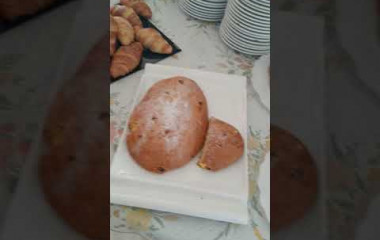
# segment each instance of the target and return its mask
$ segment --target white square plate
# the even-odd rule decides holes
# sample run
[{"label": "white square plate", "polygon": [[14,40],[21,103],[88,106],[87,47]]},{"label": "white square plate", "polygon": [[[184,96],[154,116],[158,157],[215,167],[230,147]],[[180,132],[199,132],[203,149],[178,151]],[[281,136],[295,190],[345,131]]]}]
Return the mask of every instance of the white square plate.
[{"label": "white square plate", "polygon": [[128,152],[125,141],[128,129],[125,129],[111,164],[111,176],[110,197],[112,203],[145,208],[171,212],[217,220],[242,224],[248,224],[247,202],[248,198],[248,162],[246,153],[247,131],[247,119],[246,78],[241,76],[223,74],[158,65],[147,64],[132,106],[132,110],[150,87],[161,79],[181,75],[194,80],[203,91],[208,101],[209,117],[214,116],[233,125],[239,130],[245,141],[245,153],[241,159],[229,167],[217,172],[212,172],[199,168],[196,164],[199,155],[182,168],[167,172],[161,175],[148,172],[137,165]]}]

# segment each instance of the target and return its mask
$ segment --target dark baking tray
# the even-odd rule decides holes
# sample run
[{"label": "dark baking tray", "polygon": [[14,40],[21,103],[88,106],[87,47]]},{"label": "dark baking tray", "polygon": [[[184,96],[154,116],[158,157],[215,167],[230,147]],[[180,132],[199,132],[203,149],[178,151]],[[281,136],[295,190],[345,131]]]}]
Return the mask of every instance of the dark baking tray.
[{"label": "dark baking tray", "polygon": [[[44,14],[67,3],[75,1],[79,1],[77,0],[58,0],[46,8],[43,9],[39,11],[32,15],[28,15],[17,17],[16,19],[8,21],[0,19],[0,34],[1,34],[31,19],[33,19]],[[12,0],[8,0],[10,1]]]},{"label": "dark baking tray", "polygon": [[[114,78],[110,77],[112,82],[119,80],[131,74],[140,70],[144,69],[145,64],[150,63],[156,63],[177,53],[183,51],[172,41],[147,19],[143,17],[140,16],[144,28],[153,28],[157,30],[163,37],[172,47],[174,51],[170,54],[162,54],[154,53],[147,49],[144,49],[141,61],[138,67],[133,71],[123,76],[116,78]],[[118,43],[118,48],[120,45],[120,43]]]}]

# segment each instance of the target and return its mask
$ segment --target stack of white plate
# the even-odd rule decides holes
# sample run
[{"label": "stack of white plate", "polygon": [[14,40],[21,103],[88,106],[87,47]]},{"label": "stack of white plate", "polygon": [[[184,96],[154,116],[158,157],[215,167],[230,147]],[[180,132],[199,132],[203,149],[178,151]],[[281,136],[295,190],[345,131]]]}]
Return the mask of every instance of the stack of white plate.
[{"label": "stack of white plate", "polygon": [[270,49],[270,0],[229,0],[225,12],[225,14],[220,27],[220,36],[225,43],[231,48],[242,53],[250,55],[261,55],[269,53]]},{"label": "stack of white plate", "polygon": [[227,3],[227,0],[180,0],[179,5],[182,11],[183,11],[188,15],[192,17],[200,20],[213,22],[222,20]]}]

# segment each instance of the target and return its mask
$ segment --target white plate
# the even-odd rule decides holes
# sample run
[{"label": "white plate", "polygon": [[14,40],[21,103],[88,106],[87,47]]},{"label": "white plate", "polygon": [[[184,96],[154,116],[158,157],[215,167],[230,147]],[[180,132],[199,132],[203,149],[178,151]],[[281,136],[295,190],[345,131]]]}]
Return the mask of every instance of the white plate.
[{"label": "white plate", "polygon": [[270,55],[266,55],[261,57],[256,61],[252,70],[252,82],[253,86],[259,95],[260,97],[261,102],[269,109],[270,109],[270,77],[268,69],[269,69],[270,65]]},{"label": "white plate", "polygon": [[234,44],[231,39],[230,39],[222,33],[220,33],[220,36],[224,43],[228,45],[231,48],[239,52],[250,55],[261,55],[268,54],[270,50],[270,46],[269,46],[265,49],[251,49],[245,48],[242,46]]},{"label": "white plate", "polygon": [[226,3],[222,3],[217,5],[210,5],[209,3],[205,3],[202,1],[192,1],[186,0],[188,1],[183,1],[184,4],[191,5],[195,7],[198,7],[208,9],[212,11],[221,11],[225,9],[227,4],[227,1]]},{"label": "white plate", "polygon": [[184,3],[184,6],[192,12],[197,13],[199,13],[199,15],[212,16],[223,16],[224,12],[224,9],[217,11],[210,10],[206,8],[203,8],[198,6],[194,6],[189,3],[188,4]]},{"label": "white plate", "polygon": [[214,12],[216,12],[225,11],[223,10],[227,7],[224,5],[215,6],[205,5],[201,5],[193,3],[194,2],[183,1],[182,4],[189,5],[193,6],[191,7],[199,8],[204,10],[205,9],[209,9]]},{"label": "white plate", "polygon": [[224,25],[226,24],[222,22],[221,29],[228,37],[240,44],[241,42],[243,45],[247,45],[247,47],[252,46],[266,46],[270,44],[270,39],[261,39],[257,38],[252,40],[243,39],[242,37],[237,35],[232,32],[231,31],[229,27]]},{"label": "white plate", "polygon": [[[247,7],[244,7],[250,9],[252,11],[258,12],[257,13],[258,15],[262,15],[270,17],[270,8],[264,8],[261,6],[255,3],[252,5],[244,5],[242,2],[242,4]],[[235,3],[234,5],[236,5]],[[246,11],[245,9],[244,11]],[[249,12],[248,14],[250,14]]]},{"label": "white plate", "polygon": [[266,18],[266,19],[253,14],[249,13],[242,8],[233,4],[232,4],[230,8],[231,8],[231,14],[233,14],[248,22],[252,23],[256,23],[257,25],[264,26],[269,26],[270,24],[270,18]]},{"label": "white plate", "polygon": [[[111,166],[111,185],[110,190],[112,203],[165,211],[217,220],[243,224],[247,224],[248,220],[247,202],[248,194],[248,161],[245,153],[239,161],[227,168],[214,173],[200,168],[196,164],[197,157],[183,167],[160,175],[148,172],[136,164],[127,150],[125,140],[128,129],[126,128],[121,138]],[[223,74],[158,65],[147,64],[134,100],[133,107],[137,104],[151,85],[162,79],[173,76],[180,75],[188,77],[197,82],[207,98],[209,110],[209,116],[214,116],[228,122],[236,127],[241,133],[245,141],[246,150],[247,126],[246,77]]]},{"label": "white plate", "polygon": [[261,5],[254,2],[252,3],[247,4],[244,2],[245,5],[249,8],[256,11],[262,13],[260,14],[264,14],[267,15],[269,11],[269,16],[270,14],[270,7],[265,7]]},{"label": "white plate", "polygon": [[258,11],[257,5],[252,6],[244,5],[246,4],[239,1],[236,1],[232,3],[232,4],[241,11],[243,11],[249,16],[255,17],[259,19],[265,20],[270,19],[270,9],[269,7],[266,13],[261,12],[263,11]]},{"label": "white plate", "polygon": [[258,36],[252,37],[248,37],[242,33],[240,32],[236,32],[236,30],[233,31],[231,26],[226,22],[222,22],[222,23],[220,26],[226,33],[228,35],[236,40],[240,42],[243,42],[249,45],[251,45],[254,43],[258,45],[264,45],[269,44],[270,40],[269,34],[267,38],[261,38]]},{"label": "white plate", "polygon": [[228,40],[233,47],[234,45],[234,47],[244,51],[257,51],[257,50],[261,51],[265,51],[270,48],[270,44],[264,45],[253,45],[247,46],[244,44],[243,44],[232,38],[227,34],[226,33],[224,30],[220,30],[220,34],[222,34],[224,38]]},{"label": "white plate", "polygon": [[256,30],[256,29],[240,26],[236,23],[231,20],[231,19],[227,17],[223,19],[229,27],[230,28],[236,32],[237,32],[240,34],[242,34],[248,38],[254,37],[257,36],[260,38],[270,38],[270,32],[261,32]]},{"label": "white plate", "polygon": [[184,5],[180,4],[179,5],[180,9],[188,15],[194,18],[204,21],[208,21],[212,22],[219,21],[223,18],[221,17],[212,17],[199,15],[192,12],[187,9]]},{"label": "white plate", "polygon": [[221,3],[227,3],[227,0],[202,0],[203,2],[210,3],[218,3],[216,4]]},{"label": "white plate", "polygon": [[222,32],[224,32],[225,36],[235,43],[235,45],[239,46],[248,50],[250,49],[253,50],[265,50],[269,48],[270,46],[270,41],[264,43],[262,42],[252,41],[248,43],[243,41],[235,36],[230,34],[227,29],[223,29]]},{"label": "white plate", "polygon": [[181,9],[189,16],[195,19],[208,22],[217,22],[221,20],[220,18],[211,18],[200,16],[198,16],[194,14],[190,13],[186,10],[183,8]]},{"label": "white plate", "polygon": [[213,10],[221,10],[225,9],[227,2],[223,2],[215,4],[214,3],[210,3],[203,1],[195,1],[187,0],[183,2],[186,4],[190,4],[194,6],[197,6],[210,9]]},{"label": "white plate", "polygon": [[220,17],[224,15],[222,14],[217,14],[217,16],[213,16],[215,15],[209,13],[205,13],[201,11],[195,10],[188,6],[184,3],[179,3],[179,5],[183,11],[184,10],[187,14],[192,15],[194,15],[198,17],[213,19],[214,18],[222,18]]},{"label": "white plate", "polygon": [[249,41],[253,41],[257,39],[265,41],[270,39],[270,34],[268,33],[258,33],[253,30],[252,31],[242,28],[238,27],[235,23],[231,21],[227,18],[228,19],[224,19],[224,27],[227,28],[234,34],[238,37],[240,38],[244,38],[244,40]]},{"label": "white plate", "polygon": [[236,16],[233,14],[226,12],[224,16],[230,19],[237,24],[241,25],[245,28],[250,29],[254,29],[257,31],[265,32],[266,33],[270,33],[270,25],[266,26],[263,26],[256,23],[247,22],[246,20],[239,18],[241,17]]},{"label": "white plate", "polygon": [[240,1],[233,1],[232,4],[234,6],[240,10],[240,11],[244,11],[248,16],[258,16],[263,18],[264,19],[270,18],[270,8],[268,7],[265,12],[262,8],[259,7],[261,6],[255,3],[252,3],[249,5],[244,2]]},{"label": "white plate", "polygon": [[253,4],[253,2],[261,6],[266,7],[270,7],[270,1],[268,0],[239,0],[237,1],[242,1],[248,4]]},{"label": "white plate", "polygon": [[234,28],[228,27],[226,29],[229,35],[241,42],[246,43],[244,44],[250,45],[254,43],[257,44],[269,44],[270,42],[270,36],[268,35],[265,36],[263,35],[256,34],[252,36],[249,36],[240,31],[234,30]]},{"label": "white plate", "polygon": [[244,5],[248,7],[248,8],[261,13],[262,14],[266,15],[265,16],[269,14],[270,16],[270,6],[264,6],[254,1],[249,2],[245,1],[239,1]]},{"label": "white plate", "polygon": [[220,15],[224,15],[224,9],[217,11],[207,10],[209,9],[205,8],[195,7],[189,4],[184,4],[187,8],[193,12],[198,13],[205,15],[211,15],[209,16]]},{"label": "white plate", "polygon": [[263,20],[249,18],[246,14],[241,14],[243,13],[238,11],[233,7],[235,6],[230,6],[232,7],[227,7],[226,11],[226,15],[228,15],[232,18],[238,19],[240,21],[245,23],[245,25],[249,25],[247,26],[253,25],[266,29],[270,28],[270,20],[263,21]]},{"label": "white plate", "polygon": [[223,8],[225,8],[227,1],[221,2],[208,2],[201,0],[186,0],[182,2],[188,3],[192,3],[200,6],[212,8],[218,9]]},{"label": "white plate", "polygon": [[239,46],[234,43],[229,39],[221,32],[220,31],[220,36],[222,40],[226,45],[232,49],[245,54],[250,55],[264,55],[269,53],[270,51],[269,46],[267,50],[248,50]]}]

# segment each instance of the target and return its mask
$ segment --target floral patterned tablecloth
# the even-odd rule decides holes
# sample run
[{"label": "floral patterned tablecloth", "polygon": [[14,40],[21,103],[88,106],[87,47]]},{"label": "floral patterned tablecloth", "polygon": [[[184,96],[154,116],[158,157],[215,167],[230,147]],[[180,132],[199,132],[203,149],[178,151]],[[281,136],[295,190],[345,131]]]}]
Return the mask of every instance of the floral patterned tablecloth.
[{"label": "floral patterned tablecloth", "polygon": [[[260,191],[256,183],[260,165],[269,149],[269,111],[262,103],[250,80],[252,69],[256,58],[251,56],[245,56],[235,52],[223,44],[218,35],[219,24],[199,21],[185,15],[177,6],[177,1],[164,0],[160,1],[147,1],[152,8],[153,14],[152,22],[167,35],[182,49],[180,53],[164,60],[160,64],[232,74],[236,74],[246,76],[248,80],[248,122],[249,126],[248,147],[250,188],[249,201],[250,225],[240,225],[169,213],[123,206],[111,205],[111,239],[129,239],[186,240],[211,240],[232,239],[247,240],[256,239],[261,240],[270,238],[269,223],[260,204]],[[126,124],[127,118],[134,95],[143,71],[140,71],[111,85],[111,118],[110,122],[111,140],[111,148],[116,149],[119,138]]]},{"label": "floral patterned tablecloth", "polygon": [[[13,117],[10,113],[12,109],[39,111],[46,99],[34,97],[46,89],[40,86],[44,78],[51,79],[56,68],[52,62],[41,61],[50,58],[42,55],[51,53],[58,59],[56,49],[62,49],[66,39],[61,37],[69,32],[71,22],[66,19],[59,28],[41,29],[45,34],[34,35],[35,43],[46,39],[55,44],[41,52],[38,44],[33,45],[36,54],[30,54],[31,46],[23,44],[25,40],[11,33],[7,35],[19,47],[16,53],[13,48],[0,48],[0,130],[1,134],[0,155],[0,226],[4,218],[6,208],[11,200],[19,178],[21,170],[30,151],[30,144],[38,129],[38,120],[27,114],[15,126]],[[259,164],[268,148],[267,133],[260,123],[251,120],[260,117],[252,114],[257,111],[266,111],[261,105],[254,89],[250,88],[250,106],[249,116],[251,129],[250,144],[251,181],[250,208],[252,214],[251,225],[247,227],[239,226],[172,214],[118,206],[111,206],[111,236],[115,239],[139,240],[144,239],[174,240],[199,239],[269,239],[268,227],[257,202],[259,192],[256,188],[255,181]],[[329,215],[329,227],[330,237],[337,239],[352,239],[357,234],[371,234],[361,222],[371,203],[375,206],[374,195],[379,199],[380,180],[380,147],[378,135],[369,141],[356,137],[355,131],[350,131],[351,142],[342,140],[347,133],[336,132],[337,158],[330,158],[331,174],[327,180],[331,182],[331,192],[329,204],[332,211]],[[249,78],[255,59],[237,54],[225,47],[220,41],[217,35],[217,25],[204,23],[186,17],[176,8],[174,0],[148,1],[154,12],[153,21],[182,48],[183,52],[162,62],[162,64],[175,65],[227,73],[243,74]],[[342,0],[271,0],[271,8],[296,13],[323,16],[326,22],[325,26],[326,34],[325,39],[327,74],[331,82],[359,82],[363,85],[366,77],[353,66],[358,66],[356,51],[365,50],[365,54],[377,52],[354,46],[350,48],[342,44],[342,33],[337,31],[340,23],[351,24],[351,21],[343,21],[336,17],[336,2],[353,2]],[[131,101],[141,73],[138,73],[111,85],[111,129],[112,139],[116,143],[124,125]],[[45,71],[39,75],[22,75],[18,68],[33,61],[40,62]],[[358,165],[354,170],[349,164],[359,162],[358,156],[368,159],[368,165]],[[20,92],[10,95],[6,87],[16,85]],[[352,111],[348,108],[346,113],[338,124],[349,123],[343,120],[348,117],[352,118]],[[373,119],[358,112],[356,119]],[[373,151],[372,157],[360,155],[369,149]],[[367,137],[376,135],[373,130],[364,133]],[[375,239],[380,234],[373,234],[371,238],[367,237],[361,239]],[[360,6],[372,1],[357,2]],[[361,129],[356,126],[349,126],[351,130]],[[343,169],[341,176],[336,169]],[[38,60],[32,59],[28,56],[35,56]],[[45,69],[51,69],[48,74]]]}]

